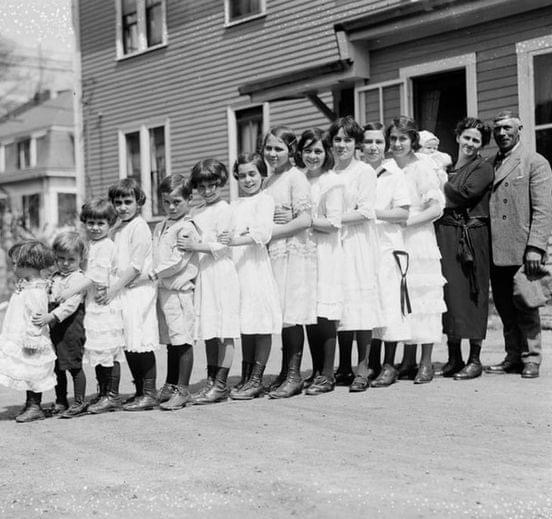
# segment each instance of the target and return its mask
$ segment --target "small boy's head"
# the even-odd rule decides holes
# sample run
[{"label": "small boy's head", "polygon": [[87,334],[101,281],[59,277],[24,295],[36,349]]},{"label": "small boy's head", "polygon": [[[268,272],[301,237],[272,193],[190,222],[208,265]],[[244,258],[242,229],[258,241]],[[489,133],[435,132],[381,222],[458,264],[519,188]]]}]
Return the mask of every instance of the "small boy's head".
[{"label": "small boy's head", "polygon": [[43,243],[37,240],[26,240],[15,244],[8,250],[8,256],[12,262],[15,268],[29,268],[37,270],[41,270],[49,267],[53,265],[55,261],[55,257],[52,249]]},{"label": "small boy's head", "polygon": [[57,267],[62,274],[68,274],[79,269],[84,261],[86,256],[86,244],[78,232],[73,231],[61,232],[56,236],[52,245],[56,260]]},{"label": "small boy's head", "polygon": [[105,219],[111,227],[114,224],[117,218],[117,214],[111,201],[105,198],[95,197],[83,204],[80,215],[80,221],[85,224],[87,220],[92,220]]},{"label": "small boy's head", "polygon": [[136,199],[136,204],[141,207],[145,204],[146,199],[146,195],[138,182],[132,178],[124,178],[109,188],[108,195],[110,200],[114,202],[115,198],[132,196]]},{"label": "small boy's head", "polygon": [[426,130],[419,131],[420,143],[421,147],[419,151],[427,154],[431,154],[437,151],[439,146],[440,140],[433,133]]},{"label": "small boy's head", "polygon": [[176,220],[185,215],[188,214],[192,197],[192,186],[185,176],[181,174],[173,174],[163,179],[159,187],[159,193],[162,199],[163,208],[168,218],[172,220]]}]

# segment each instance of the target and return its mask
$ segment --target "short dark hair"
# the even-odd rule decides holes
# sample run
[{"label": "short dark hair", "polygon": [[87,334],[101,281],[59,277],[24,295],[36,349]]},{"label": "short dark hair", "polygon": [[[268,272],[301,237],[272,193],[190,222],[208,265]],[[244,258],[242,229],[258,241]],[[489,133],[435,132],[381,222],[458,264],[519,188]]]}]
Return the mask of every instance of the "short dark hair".
[{"label": "short dark hair", "polygon": [[18,267],[23,267],[32,268],[40,270],[50,267],[55,263],[55,257],[52,249],[43,243],[37,240],[26,240],[15,244],[8,250],[8,256],[13,263]]},{"label": "short dark hair", "polygon": [[247,164],[251,163],[256,166],[257,169],[262,177],[267,177],[268,173],[266,164],[262,156],[258,153],[253,153],[245,152],[239,154],[233,166],[233,175],[236,180],[238,176],[239,165]]},{"label": "short dark hair", "polygon": [[111,201],[106,198],[95,197],[83,204],[80,215],[80,221],[83,223],[90,219],[105,219],[111,227],[114,224],[117,218],[117,213]]},{"label": "short dark hair", "polygon": [[356,122],[352,116],[348,115],[337,119],[329,126],[328,132],[330,141],[334,141],[333,140],[341,128],[345,134],[345,135],[355,140],[355,145],[359,145],[363,139],[363,130],[361,126]]},{"label": "short dark hair", "polygon": [[317,142],[321,143],[325,152],[325,159],[321,169],[324,171],[328,171],[334,167],[334,158],[331,149],[331,145],[326,132],[318,128],[311,128],[304,131],[301,136],[298,143],[297,152],[295,160],[297,165],[302,168],[306,167],[301,156],[304,149],[312,145]]},{"label": "short dark hair", "polygon": [[263,155],[267,140],[270,136],[274,136],[276,138],[281,140],[285,143],[288,148],[290,158],[295,156],[297,148],[297,138],[295,132],[290,127],[286,126],[276,126],[271,128],[267,134],[264,137],[262,144]]},{"label": "short dark hair", "polygon": [[379,122],[368,122],[363,126],[363,130],[364,132],[369,131],[383,131],[385,134],[385,128],[383,124]]},{"label": "short dark hair", "polygon": [[168,176],[163,179],[160,184],[158,190],[160,195],[165,194],[169,194],[176,191],[184,198],[189,198],[192,194],[192,187],[189,182],[185,175],[177,173]]},{"label": "short dark hair", "polygon": [[414,119],[406,116],[400,116],[392,119],[392,121],[386,130],[385,137],[387,145],[389,145],[391,131],[395,130],[407,134],[411,141],[411,147],[414,152],[420,149],[420,138],[416,123]]},{"label": "short dark hair", "polygon": [[455,134],[458,138],[466,129],[475,129],[479,131],[481,135],[482,147],[486,146],[490,141],[492,130],[488,124],[484,122],[477,118],[471,117],[466,117],[459,121],[455,129]]},{"label": "short dark hair", "polygon": [[108,195],[112,203],[116,197],[134,196],[135,199],[138,206],[144,206],[146,199],[146,195],[137,181],[133,178],[125,178],[109,187]]},{"label": "short dark hair", "polygon": [[66,252],[64,253],[78,253],[82,260],[86,255],[86,243],[78,232],[74,231],[67,231],[57,234],[53,242],[52,247],[54,253]]},{"label": "short dark hair", "polygon": [[208,159],[200,160],[192,167],[190,181],[192,187],[197,188],[201,182],[208,181],[216,181],[220,187],[224,186],[228,179],[228,172],[226,166],[221,162],[215,159],[210,158]]}]

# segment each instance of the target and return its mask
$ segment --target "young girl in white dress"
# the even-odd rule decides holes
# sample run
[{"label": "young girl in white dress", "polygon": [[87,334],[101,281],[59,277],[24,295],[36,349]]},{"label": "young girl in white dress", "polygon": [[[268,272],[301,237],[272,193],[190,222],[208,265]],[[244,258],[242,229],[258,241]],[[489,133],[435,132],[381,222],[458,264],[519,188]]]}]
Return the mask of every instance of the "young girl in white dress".
[{"label": "young girl in white dress", "polygon": [[228,373],[232,363],[234,350],[234,340],[240,337],[239,302],[240,293],[238,276],[228,247],[233,229],[232,209],[226,201],[221,200],[221,192],[228,179],[227,169],[219,160],[207,159],[197,162],[192,168],[190,183],[204,201],[204,205],[192,212],[192,218],[201,231],[201,242],[191,238],[180,237],[176,242],[180,250],[200,252],[199,275],[195,298],[196,314],[196,338],[205,341],[208,378],[206,385],[197,393],[192,396],[192,403],[201,405],[225,401],[229,395],[227,383]]},{"label": "young girl in white dress", "polygon": [[108,235],[117,218],[117,214],[113,205],[108,199],[96,197],[85,203],[81,208],[80,220],[84,224],[89,242],[85,275],[88,281],[85,302],[84,326],[86,333],[86,340],[84,346],[84,360],[95,368],[99,391],[98,398],[88,406],[87,412],[97,414],[120,409],[121,405],[119,394],[120,363],[124,361],[124,344],[122,311],[119,298],[115,298],[108,304],[98,304],[95,299],[99,291],[106,290],[114,281],[115,270],[114,243]]},{"label": "young girl in white dress", "polygon": [[316,294],[317,281],[316,266],[317,260],[315,244],[308,237],[308,229],[311,223],[311,211],[310,186],[303,172],[293,165],[292,160],[296,152],[297,140],[292,129],[282,126],[270,129],[263,142],[263,156],[269,167],[269,176],[264,184],[265,192],[273,198],[275,205],[274,225],[269,251],[274,274],[278,287],[283,315],[282,344],[282,368],[280,374],[270,387],[269,397],[274,398],[286,398],[302,393],[303,385],[300,369],[304,340],[304,325],[317,323]]},{"label": "young girl in white dress", "polygon": [[8,252],[8,257],[12,261],[17,279],[17,287],[9,302],[4,319],[0,336],[0,384],[14,389],[26,391],[26,404],[16,417],[16,421],[21,423],[44,419],[45,414],[41,406],[42,393],[53,388],[57,384],[54,372],[56,356],[50,339],[48,326],[35,326],[32,321],[33,316],[46,314],[48,310],[48,292],[49,282],[41,277],[41,271],[54,264],[54,254],[48,247],[36,240],[28,240],[14,245]]},{"label": "young girl in white dress", "polygon": [[307,335],[313,363],[313,376],[305,382],[309,384],[305,394],[316,395],[332,391],[335,387],[334,370],[337,324],[341,316],[343,305],[342,271],[343,261],[343,254],[341,242],[341,221],[344,203],[344,187],[340,177],[332,169],[334,162],[330,145],[323,131],[314,127],[303,132],[298,144],[297,165],[303,168],[311,188],[312,212],[312,224],[308,236],[315,244],[317,255],[317,284],[315,293],[317,324],[307,324]]},{"label": "young girl in white dress", "polygon": [[99,304],[109,304],[115,297],[119,296],[122,311],[126,359],[136,386],[136,395],[123,405],[125,411],[138,411],[151,409],[157,405],[155,351],[159,346],[158,324],[156,312],[156,285],[147,277],[152,267],[152,234],[148,225],[139,212],[146,199],[146,195],[134,179],[126,178],[109,188],[109,197],[118,213],[119,221],[113,232],[115,266],[114,281],[107,289],[98,295],[97,300]]},{"label": "young girl in white dress", "polygon": [[263,178],[267,177],[267,168],[263,159],[259,154],[244,153],[239,155],[234,165],[233,173],[238,182],[240,197],[232,202],[234,229],[231,243],[233,256],[240,283],[240,322],[242,353],[242,385],[232,390],[229,396],[236,400],[249,400],[262,395],[264,391],[262,380],[267,361],[270,353],[272,334],[280,334],[282,326],[282,315],[277,285],[273,275],[272,268],[266,247],[272,236],[274,209],[274,200],[265,192],[261,191]]},{"label": "young girl in white dress", "polygon": [[[338,329],[340,360],[336,376],[336,385],[350,385],[350,392],[362,392],[368,388],[371,374],[368,368],[368,359],[372,330],[385,324],[378,283],[379,255],[379,245],[376,228],[376,174],[372,167],[355,158],[355,151],[363,142],[363,130],[352,117],[348,116],[337,120],[330,126],[329,135],[332,143],[336,164],[335,169],[345,186],[345,202],[342,226],[344,260],[342,268],[344,289],[344,304],[342,317]],[[351,360],[352,341],[356,337],[358,352],[358,365],[356,376],[352,375]]]},{"label": "young girl in white dress", "polygon": [[[371,387],[386,387],[395,382],[399,373],[394,366],[394,361],[397,342],[409,341],[410,333],[408,316],[407,289],[403,276],[407,274],[408,254],[405,248],[402,223],[406,222],[409,214],[410,198],[403,172],[392,159],[385,159],[386,144],[384,126],[380,123],[368,123],[364,128],[364,139],[363,144],[364,160],[374,168],[377,175],[376,220],[380,249],[380,289],[386,317],[386,327],[374,329],[369,358],[369,367],[380,374],[371,383]],[[381,342],[385,342],[385,355],[383,367],[381,365]]]},{"label": "young girl in white dress", "polygon": [[[414,121],[407,117],[402,116],[394,119],[386,131],[386,139],[395,161],[404,173],[411,201],[410,214],[405,224],[404,235],[405,245],[410,257],[408,281],[412,311],[409,317],[411,329],[411,338],[405,346],[403,360],[399,369],[399,377],[411,378],[414,374],[414,383],[419,384],[430,382],[433,377],[431,358],[434,343],[440,343],[442,338],[442,313],[447,310],[444,300],[443,287],[446,281],[441,272],[440,253],[437,243],[433,222],[441,215],[445,202],[444,195],[440,189],[438,175],[432,162],[414,154],[419,146],[419,135]],[[422,344],[422,352],[419,368],[416,373],[416,344]]]}]

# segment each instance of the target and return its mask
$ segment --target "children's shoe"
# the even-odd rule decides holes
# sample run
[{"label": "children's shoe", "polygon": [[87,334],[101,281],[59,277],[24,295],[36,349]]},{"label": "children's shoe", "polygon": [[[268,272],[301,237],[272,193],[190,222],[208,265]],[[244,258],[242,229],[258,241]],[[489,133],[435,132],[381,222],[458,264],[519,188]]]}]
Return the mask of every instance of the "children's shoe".
[{"label": "children's shoe", "polygon": [[170,411],[182,409],[186,404],[191,402],[192,396],[188,389],[182,386],[174,386],[174,391],[171,396],[169,400],[164,402],[159,405],[160,409]]},{"label": "children's shoe", "polygon": [[60,418],[65,419],[69,419],[80,415],[86,413],[87,403],[83,401],[84,402],[74,402],[67,410],[60,414]]},{"label": "children's shoe", "polygon": [[323,375],[319,375],[315,380],[313,384],[306,390],[305,394],[310,395],[317,395],[330,392],[334,390],[336,384],[334,379]]},{"label": "children's shoe", "polygon": [[162,403],[168,401],[172,397],[176,390],[177,386],[173,385],[174,384],[165,383],[159,392],[158,397],[159,402]]},{"label": "children's shoe", "polygon": [[95,404],[90,404],[87,409],[87,412],[91,414],[101,414],[107,412],[117,411],[121,409],[121,402],[118,397],[114,397],[110,395],[102,396]]},{"label": "children's shoe", "polygon": [[68,402],[56,402],[49,408],[48,413],[51,416],[56,416],[61,414],[65,412],[69,407],[69,406]]},{"label": "children's shoe", "polygon": [[46,418],[44,411],[40,405],[34,403],[30,403],[26,408],[24,412],[18,415],[15,419],[17,423],[25,423],[40,420],[42,420]]}]

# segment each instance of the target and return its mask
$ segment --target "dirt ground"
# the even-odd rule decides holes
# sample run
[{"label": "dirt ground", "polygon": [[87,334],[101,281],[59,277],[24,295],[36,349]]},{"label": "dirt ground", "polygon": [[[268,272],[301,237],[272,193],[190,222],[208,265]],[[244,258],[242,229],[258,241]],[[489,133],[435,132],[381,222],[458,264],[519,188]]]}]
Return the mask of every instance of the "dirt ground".
[{"label": "dirt ground", "polygon": [[[465,383],[440,378],[427,385],[416,386],[404,380],[387,389],[369,389],[366,393],[349,394],[346,387],[318,397],[300,396],[279,402],[264,398],[249,402],[230,402],[204,407],[191,407],[175,412],[114,413],[98,416],[85,416],[70,420],[50,419],[29,424],[16,424],[13,419],[24,398],[21,393],[0,388],[0,518],[48,517],[241,518],[258,517],[345,518],[359,516],[369,518],[467,517],[472,518],[552,518],[552,379],[551,332],[545,332],[545,360],[539,380],[523,380],[517,375],[487,375]],[[500,334],[492,330],[482,357],[487,364],[500,361],[503,356]],[[199,383],[203,375],[204,352],[198,347],[193,382]],[[276,344],[267,372],[273,375],[278,371],[279,353]],[[129,369],[123,365],[123,392],[131,392]],[[165,352],[158,353],[160,379],[165,375]],[[93,373],[87,368],[89,395],[95,391]],[[435,362],[445,361],[445,348],[436,348]],[[234,360],[233,381],[237,380],[240,362],[239,352]],[[53,399],[53,391],[45,394],[46,404]],[[307,353],[303,366],[308,369],[310,362]]]}]

